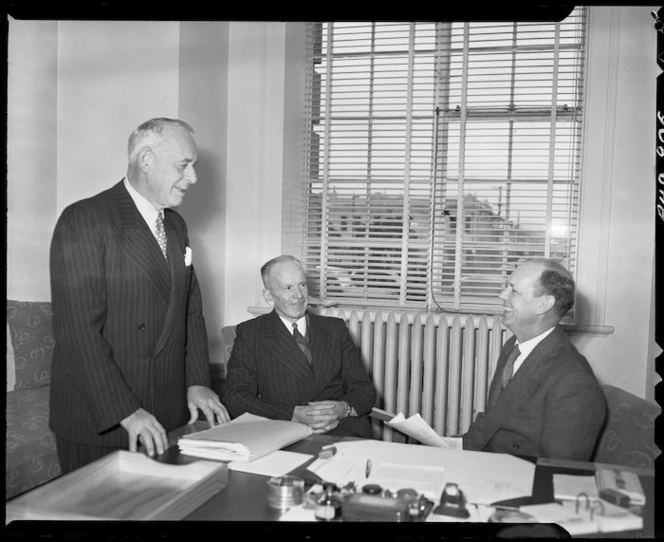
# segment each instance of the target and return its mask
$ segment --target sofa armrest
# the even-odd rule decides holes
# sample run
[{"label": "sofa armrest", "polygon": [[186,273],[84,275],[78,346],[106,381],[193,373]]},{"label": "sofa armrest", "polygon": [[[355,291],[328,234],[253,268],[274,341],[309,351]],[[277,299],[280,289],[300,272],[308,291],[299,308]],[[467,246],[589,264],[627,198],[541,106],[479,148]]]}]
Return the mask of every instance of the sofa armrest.
[{"label": "sofa armrest", "polygon": [[641,398],[616,386],[608,385],[603,385],[602,389],[606,399],[608,409],[605,424],[600,434],[593,459],[595,462],[653,468],[655,459],[659,455],[660,451],[655,443],[655,421],[662,409],[656,404]]}]

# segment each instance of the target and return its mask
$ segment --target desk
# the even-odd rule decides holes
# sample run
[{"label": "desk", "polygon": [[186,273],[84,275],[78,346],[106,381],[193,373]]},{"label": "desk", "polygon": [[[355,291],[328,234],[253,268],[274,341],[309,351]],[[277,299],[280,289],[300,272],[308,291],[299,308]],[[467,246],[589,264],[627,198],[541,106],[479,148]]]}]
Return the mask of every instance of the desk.
[{"label": "desk", "polygon": [[[192,530],[188,521],[209,522],[235,522],[234,526],[219,526],[219,533],[242,526],[243,531],[250,538],[252,534],[301,533],[307,538],[320,536],[328,537],[335,533],[346,538],[350,528],[354,536],[364,533],[368,536],[376,534],[379,525],[372,523],[313,523],[295,525],[287,522],[278,522],[281,513],[267,505],[266,476],[230,471],[227,487],[212,497],[187,517],[185,522],[168,522],[148,527],[132,524],[132,534],[137,529],[153,534],[157,533],[176,538],[191,536]],[[507,524],[439,523],[380,524],[381,536],[389,539],[393,537],[440,538],[442,533],[473,538],[483,538],[512,527]],[[553,501],[553,473],[575,474],[594,474],[595,464],[578,462],[533,459],[536,465],[532,496],[516,504],[535,504]],[[634,469],[640,477],[646,496],[643,531],[636,533],[614,533],[618,539],[625,536],[654,537],[654,509],[655,487],[653,470]],[[170,449],[156,457],[157,461],[173,464],[186,464],[198,459],[180,454],[176,444],[178,438],[184,434],[207,428],[205,421],[173,431],[169,436]],[[313,435],[284,449],[316,456],[321,447],[344,439],[323,435]],[[27,529],[32,534],[51,534],[68,533],[66,525],[41,525],[37,522],[26,526],[16,525],[14,533],[25,533]],[[84,533],[86,528],[97,537],[118,532],[111,522],[100,531],[97,522],[83,527]],[[307,463],[292,472],[298,474],[307,467]],[[10,524],[7,530],[10,535],[14,524]],[[76,534],[81,534],[77,528]]]},{"label": "desk", "polygon": [[[221,492],[213,497],[185,519],[195,521],[277,521],[281,513],[267,505],[266,476],[231,471],[228,486]],[[560,460],[525,458],[536,463],[532,495],[529,499],[521,499],[515,505],[547,503],[554,500],[553,474],[562,474],[593,475],[597,465],[593,463]],[[646,505],[644,509],[644,532],[630,534],[637,536],[654,537],[654,507],[655,489],[653,471],[649,469],[632,468],[639,476],[646,495]],[[324,435],[311,435],[310,437],[286,447],[288,451],[317,455],[321,447],[339,441],[339,437],[332,437]],[[195,458],[181,455],[176,446],[172,446],[167,452],[157,459],[168,463],[181,463],[192,462]],[[198,429],[189,427],[173,433],[168,441],[175,443],[182,434]],[[291,473],[297,475],[307,467],[306,463]],[[630,536],[629,532],[616,533],[617,537]]]}]

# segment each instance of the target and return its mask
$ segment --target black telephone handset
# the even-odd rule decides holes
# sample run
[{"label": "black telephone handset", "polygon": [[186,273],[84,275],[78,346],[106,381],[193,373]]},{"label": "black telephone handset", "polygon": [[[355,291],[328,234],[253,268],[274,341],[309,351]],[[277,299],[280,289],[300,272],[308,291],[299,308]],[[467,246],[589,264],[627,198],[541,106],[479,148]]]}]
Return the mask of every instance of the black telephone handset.
[{"label": "black telephone handset", "polygon": [[461,518],[467,518],[471,515],[466,506],[466,500],[464,495],[456,483],[447,483],[441,495],[440,503],[432,512],[433,514],[444,515]]}]

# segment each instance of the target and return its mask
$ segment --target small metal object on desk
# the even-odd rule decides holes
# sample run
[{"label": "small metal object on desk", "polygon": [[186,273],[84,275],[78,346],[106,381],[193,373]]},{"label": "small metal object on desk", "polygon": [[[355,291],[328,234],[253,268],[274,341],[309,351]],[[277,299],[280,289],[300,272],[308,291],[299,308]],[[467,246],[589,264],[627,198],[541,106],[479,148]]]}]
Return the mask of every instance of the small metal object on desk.
[{"label": "small metal object on desk", "polygon": [[333,444],[328,446],[324,446],[319,453],[318,456],[321,459],[328,459],[332,457],[336,454],[336,448]]},{"label": "small metal object on desk", "polygon": [[281,510],[285,510],[293,506],[302,504],[304,491],[304,480],[300,477],[285,475],[287,476],[275,477],[270,478],[267,483],[267,500],[269,507]]}]

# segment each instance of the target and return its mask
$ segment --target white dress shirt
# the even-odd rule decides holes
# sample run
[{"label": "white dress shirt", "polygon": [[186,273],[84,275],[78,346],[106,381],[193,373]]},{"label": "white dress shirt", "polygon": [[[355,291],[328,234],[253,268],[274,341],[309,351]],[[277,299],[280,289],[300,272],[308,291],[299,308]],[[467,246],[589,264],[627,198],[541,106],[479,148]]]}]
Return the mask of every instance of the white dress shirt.
[{"label": "white dress shirt", "polygon": [[139,193],[136,190],[129,182],[125,176],[124,181],[124,185],[137,207],[139,212],[145,221],[157,241],[158,239],[155,225],[157,217],[160,213],[163,218],[163,211],[159,211],[144,197]]},{"label": "white dress shirt", "polygon": [[528,356],[538,344],[552,332],[555,326],[533,338],[522,343],[516,342],[519,347],[520,354],[519,355],[514,362],[512,376],[513,376]]},{"label": "white dress shirt", "polygon": [[[295,322],[297,325],[299,333],[304,337],[306,334],[307,326],[307,322],[306,315],[305,315]],[[291,334],[293,334],[293,322],[286,319],[279,315],[279,317]]]}]

